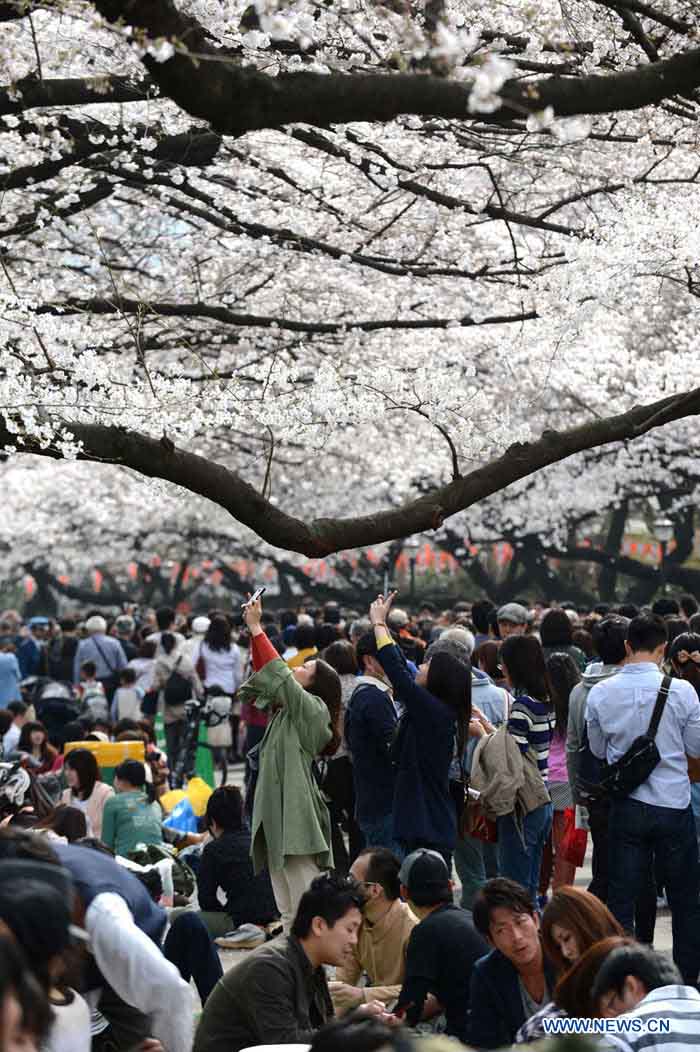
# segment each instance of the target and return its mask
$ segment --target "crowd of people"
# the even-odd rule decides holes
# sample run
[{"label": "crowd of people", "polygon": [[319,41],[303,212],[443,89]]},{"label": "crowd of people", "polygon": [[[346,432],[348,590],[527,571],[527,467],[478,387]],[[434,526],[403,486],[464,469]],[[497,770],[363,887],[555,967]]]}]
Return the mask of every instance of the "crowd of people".
[{"label": "crowd of people", "polygon": [[[444,1036],[478,1050],[541,1041],[556,1046],[555,1028],[570,1020],[637,1020],[596,1040],[623,1052],[654,1046],[653,1021],[664,1018],[666,1051],[700,1042],[700,613],[693,597],[661,598],[650,608],[597,606],[593,610],[482,600],[439,611],[428,603],[412,614],[379,595],[366,614],[329,605],[271,612],[256,597],[240,610],[183,618],[170,609],[23,621],[14,610],[0,614],[0,770],[0,1052],[133,1052],[236,1052],[256,1045],[295,1044],[366,1051]],[[208,697],[227,699],[226,734],[217,737],[245,784],[213,787],[195,830],[173,824],[172,773],[182,752],[190,705]],[[125,757],[105,779],[99,763],[100,748],[110,742],[139,742],[144,760]],[[673,957],[653,949],[656,912],[671,910]],[[592,842],[592,880],[587,890],[574,883],[588,836]],[[252,950],[224,974],[219,949]]]}]

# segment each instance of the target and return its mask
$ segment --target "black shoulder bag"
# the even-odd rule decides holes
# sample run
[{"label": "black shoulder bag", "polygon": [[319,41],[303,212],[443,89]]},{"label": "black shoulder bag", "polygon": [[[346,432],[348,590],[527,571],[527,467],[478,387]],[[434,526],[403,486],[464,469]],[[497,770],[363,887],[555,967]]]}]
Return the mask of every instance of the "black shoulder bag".
[{"label": "black shoulder bag", "polygon": [[663,676],[647,732],[635,739],[627,751],[615,763],[604,765],[600,784],[604,795],[614,799],[624,799],[646,781],[658,764],[661,758],[655,739],[671,684],[671,677]]}]

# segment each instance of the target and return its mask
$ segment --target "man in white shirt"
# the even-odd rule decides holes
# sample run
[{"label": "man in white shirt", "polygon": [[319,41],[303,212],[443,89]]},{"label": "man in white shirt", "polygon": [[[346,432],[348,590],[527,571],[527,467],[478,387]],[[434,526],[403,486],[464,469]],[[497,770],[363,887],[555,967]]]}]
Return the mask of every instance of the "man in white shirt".
[{"label": "man in white shirt", "polygon": [[7,708],[13,715],[13,721],[3,737],[3,756],[7,757],[16,750],[21,734],[22,727],[26,721],[28,708],[22,701],[13,701],[8,704]]},{"label": "man in white shirt", "polygon": [[[691,805],[686,756],[700,757],[700,702],[691,683],[673,678],[655,738],[661,759],[646,781],[626,797],[610,802],[608,907],[627,931],[634,932],[634,905],[650,867],[652,849],[663,870],[663,878],[672,915],[673,956],[685,982],[696,983],[700,969],[700,861]],[[594,755],[610,764],[620,759],[639,736],[647,732],[663,678],[659,667],[664,657],[668,632],[662,619],[655,616],[639,616],[630,621],[626,642],[627,662],[619,673],[593,686],[586,703],[586,720],[590,747]]]},{"label": "man in white shirt", "polygon": [[603,961],[593,986],[592,1000],[602,1018],[618,1018],[622,1033],[605,1035],[605,1046],[623,1052],[635,1052],[642,1049],[663,1048],[664,1052],[685,1052],[700,1045],[700,994],[694,986],[681,986],[681,977],[666,955],[644,945],[632,944],[615,948]]}]

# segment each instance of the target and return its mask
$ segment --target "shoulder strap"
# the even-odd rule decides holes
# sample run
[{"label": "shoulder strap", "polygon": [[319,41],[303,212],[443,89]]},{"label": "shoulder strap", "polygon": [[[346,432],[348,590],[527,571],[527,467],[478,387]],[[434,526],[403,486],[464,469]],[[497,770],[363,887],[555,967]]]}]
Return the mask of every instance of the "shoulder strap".
[{"label": "shoulder strap", "polygon": [[503,690],[504,710],[504,722],[507,723],[509,718],[510,713],[509,694],[504,688],[500,688]]},{"label": "shoulder strap", "polygon": [[99,644],[95,636],[93,636],[92,641],[96,647],[98,651],[111,673],[114,674],[116,670],[112,665],[108,658]]},{"label": "shoulder strap", "polygon": [[652,740],[655,738],[668,695],[671,684],[671,677],[665,675],[662,680],[657,697],[647,734]]}]

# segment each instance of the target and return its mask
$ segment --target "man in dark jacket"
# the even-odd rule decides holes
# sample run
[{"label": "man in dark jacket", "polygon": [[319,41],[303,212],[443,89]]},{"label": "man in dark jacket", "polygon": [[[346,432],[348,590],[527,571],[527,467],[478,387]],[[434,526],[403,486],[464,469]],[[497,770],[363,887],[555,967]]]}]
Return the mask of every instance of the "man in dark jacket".
[{"label": "man in dark jacket", "polygon": [[453,903],[453,886],[447,866],[441,854],[430,849],[419,849],[406,857],[399,873],[402,897],[409,902],[420,923],[413,929],[407,946],[405,978],[395,1012],[399,1016],[405,1015],[407,1024],[414,1027],[420,1020],[443,1010],[445,1015],[447,1035],[466,1041],[470,982],[473,965],[488,952],[488,944],[475,929],[469,913]]},{"label": "man in dark jacket", "polygon": [[353,773],[356,801],[356,817],[368,847],[380,846],[394,851],[396,846],[393,834],[392,811],[396,772],[389,752],[397,721],[397,715],[388,681],[377,658],[377,646],[373,632],[360,637],[356,647],[357,662],[361,673],[347,707],[345,718],[345,737],[353,759]]},{"label": "man in dark jacket", "polygon": [[471,981],[469,1022],[467,1028],[467,1043],[478,1049],[489,1049],[510,1046],[523,1023],[550,1001],[555,979],[553,971],[545,960],[539,934],[539,920],[526,889],[506,878],[496,878],[486,883],[474,900],[473,915],[475,927],[488,941],[494,949],[474,964]]},{"label": "man in dark jacket", "polygon": [[[264,1044],[310,1043],[314,1032],[332,1017],[333,1010],[323,965],[342,965],[356,944],[362,917],[363,896],[354,882],[332,875],[321,875],[315,879],[300,901],[290,935],[271,942],[255,950],[220,980],[205,1005],[196,1035],[193,1052],[237,1052],[246,1047]],[[363,1007],[369,1015],[386,1016],[382,1005],[372,1003]]]}]

